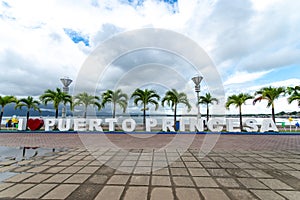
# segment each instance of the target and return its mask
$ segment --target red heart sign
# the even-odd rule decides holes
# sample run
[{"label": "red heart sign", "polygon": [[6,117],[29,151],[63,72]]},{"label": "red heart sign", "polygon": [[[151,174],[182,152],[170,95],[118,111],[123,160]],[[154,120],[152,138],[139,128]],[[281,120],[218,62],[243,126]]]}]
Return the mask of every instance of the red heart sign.
[{"label": "red heart sign", "polygon": [[29,119],[28,122],[28,128],[33,131],[35,130],[39,130],[44,124],[44,121],[41,119]]}]

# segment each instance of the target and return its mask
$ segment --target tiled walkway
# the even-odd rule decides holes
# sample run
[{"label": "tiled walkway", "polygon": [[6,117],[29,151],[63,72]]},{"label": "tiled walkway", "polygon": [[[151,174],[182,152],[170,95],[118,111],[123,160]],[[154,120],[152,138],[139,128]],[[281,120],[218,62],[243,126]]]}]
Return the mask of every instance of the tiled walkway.
[{"label": "tiled walkway", "polygon": [[[45,156],[36,157],[28,160],[18,161],[5,161],[0,163],[0,172],[14,172],[18,174],[3,181],[0,185],[0,198],[41,199],[133,199],[207,199],[218,200],[235,199],[239,200],[250,199],[274,200],[279,199],[300,200],[300,165],[299,136],[274,136],[258,137],[257,144],[251,136],[221,136],[214,149],[205,156],[199,151],[201,147],[200,143],[204,138],[199,135],[187,150],[181,148],[180,141],[184,142],[184,137],[179,139],[178,148],[156,148],[163,143],[170,140],[169,136],[163,135],[156,137],[156,144],[154,139],[150,139],[144,148],[136,148],[144,143],[134,144],[135,140],[127,136],[111,136],[111,140],[120,147],[124,144],[125,148],[114,149],[105,147],[85,149],[81,142],[72,145],[67,142],[76,141],[74,134],[70,140],[70,134],[65,141],[65,145],[69,147],[68,151],[60,152]],[[19,142],[35,142],[32,137],[22,135]],[[39,135],[36,139],[43,144],[43,138],[52,137]],[[8,140],[6,135],[7,143],[16,144],[17,140],[13,139]],[[6,137],[0,137],[0,142],[2,145]],[[53,136],[51,144],[55,141]],[[127,148],[132,144],[133,148]]]}]

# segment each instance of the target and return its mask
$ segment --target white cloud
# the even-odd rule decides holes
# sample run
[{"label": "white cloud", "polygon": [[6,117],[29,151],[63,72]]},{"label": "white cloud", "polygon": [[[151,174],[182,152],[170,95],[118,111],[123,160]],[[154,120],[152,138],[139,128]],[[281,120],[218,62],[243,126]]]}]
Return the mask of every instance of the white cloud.
[{"label": "white cloud", "polygon": [[235,84],[244,83],[246,82],[253,81],[260,78],[265,75],[271,72],[272,71],[268,71],[258,72],[251,73],[244,71],[240,72],[236,71],[233,75],[230,75],[224,83],[225,87],[226,85]]}]

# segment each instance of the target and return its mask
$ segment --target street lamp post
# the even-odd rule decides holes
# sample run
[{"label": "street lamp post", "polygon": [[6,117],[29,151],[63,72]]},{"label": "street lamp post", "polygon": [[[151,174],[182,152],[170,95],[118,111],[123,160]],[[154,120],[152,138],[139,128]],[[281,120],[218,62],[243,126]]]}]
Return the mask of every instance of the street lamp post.
[{"label": "street lamp post", "polygon": [[200,106],[198,103],[199,101],[200,85],[201,82],[203,78],[202,76],[195,76],[197,77],[193,77],[192,80],[194,82],[195,86],[195,91],[197,95],[197,109],[198,107],[197,119],[201,119]]},{"label": "street lamp post", "polygon": [[[60,80],[62,83],[64,87],[63,88],[63,93],[64,91],[67,95],[69,92],[69,86],[72,82],[72,80],[70,78],[66,77],[62,78]],[[64,105],[62,109],[62,117],[65,118],[66,116],[66,106]]]}]

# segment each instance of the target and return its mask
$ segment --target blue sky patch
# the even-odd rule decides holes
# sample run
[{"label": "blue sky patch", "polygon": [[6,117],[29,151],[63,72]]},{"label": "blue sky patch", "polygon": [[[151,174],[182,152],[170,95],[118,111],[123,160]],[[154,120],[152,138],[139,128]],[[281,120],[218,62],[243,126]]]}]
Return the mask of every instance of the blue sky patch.
[{"label": "blue sky patch", "polygon": [[64,28],[64,32],[69,36],[71,40],[75,43],[83,42],[86,45],[84,46],[89,46],[89,38],[88,36],[83,34],[80,32],[78,32],[72,29],[66,28]]},{"label": "blue sky patch", "polygon": [[2,2],[2,6],[3,6],[7,8],[11,8],[11,7],[7,2],[3,1]]}]

